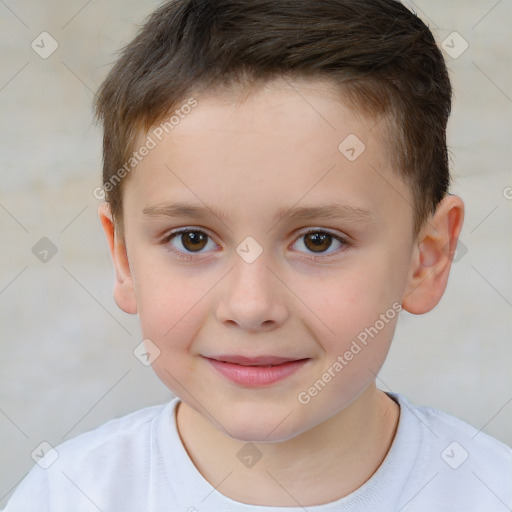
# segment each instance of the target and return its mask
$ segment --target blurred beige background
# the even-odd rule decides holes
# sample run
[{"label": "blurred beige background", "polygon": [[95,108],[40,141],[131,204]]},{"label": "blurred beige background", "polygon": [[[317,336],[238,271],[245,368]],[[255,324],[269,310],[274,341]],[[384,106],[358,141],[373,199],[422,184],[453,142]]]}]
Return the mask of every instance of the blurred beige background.
[{"label": "blurred beige background", "polygon": [[[0,232],[0,320],[1,332],[0,423],[0,509],[33,462],[30,454],[44,441],[56,445],[107,420],[170,399],[171,393],[131,353],[141,340],[137,319],[120,312],[112,298],[113,269],[97,216],[98,201],[92,191],[100,184],[101,134],[92,122],[92,96],[115,59],[115,52],[132,38],[138,26],[159,2],[153,1],[98,1],[0,0],[0,112],[1,133]],[[416,403],[446,410],[512,446],[512,287],[511,270],[512,170],[512,74],[512,3],[508,0],[433,1],[419,0],[412,4],[443,44],[455,91],[454,106],[448,134],[454,179],[452,191],[464,197],[467,209],[461,244],[445,296],[437,309],[419,318],[403,312],[390,356],[379,376],[380,388],[403,393]]]}]

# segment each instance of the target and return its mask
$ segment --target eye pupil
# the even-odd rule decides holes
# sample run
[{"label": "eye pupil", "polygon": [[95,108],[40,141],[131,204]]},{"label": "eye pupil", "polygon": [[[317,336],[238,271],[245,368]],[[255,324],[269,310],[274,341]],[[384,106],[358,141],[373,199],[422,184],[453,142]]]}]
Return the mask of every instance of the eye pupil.
[{"label": "eye pupil", "polygon": [[190,231],[182,234],[181,237],[183,246],[188,250],[201,250],[205,246],[208,237],[203,233],[196,231]]},{"label": "eye pupil", "polygon": [[[311,250],[315,252],[321,252],[328,249],[332,242],[332,236],[328,234],[324,233],[309,233],[305,235],[305,245]],[[309,247],[308,242],[311,242],[313,245],[313,247]]]}]

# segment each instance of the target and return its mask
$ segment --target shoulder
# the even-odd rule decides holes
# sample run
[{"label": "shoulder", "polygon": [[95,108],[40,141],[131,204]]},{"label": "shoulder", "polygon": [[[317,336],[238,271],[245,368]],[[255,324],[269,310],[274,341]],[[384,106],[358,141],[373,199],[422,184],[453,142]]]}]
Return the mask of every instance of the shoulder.
[{"label": "shoulder", "polygon": [[[116,505],[124,504],[124,500],[130,500],[131,490],[137,487],[144,488],[144,475],[150,475],[152,450],[156,433],[156,425],[161,418],[172,411],[177,398],[165,404],[148,407],[109,421],[90,431],[81,434],[65,442],[54,447],[47,443],[41,449],[41,457],[18,487],[9,502],[5,511],[18,510],[56,511],[67,510],[70,503],[74,503],[76,511],[92,511],[92,503],[101,509],[103,504],[106,510],[111,510],[111,503],[106,501],[106,496],[111,496]],[[105,485],[109,486],[109,492],[105,494]]]},{"label": "shoulder", "polygon": [[53,455],[47,454],[37,464],[42,467],[48,464],[45,458],[55,459],[59,463],[59,467],[64,467],[73,461],[74,466],[79,462],[83,469],[91,465],[96,466],[100,461],[103,468],[115,463],[120,452],[125,452],[125,456],[132,457],[139,455],[140,450],[146,450],[148,446],[147,441],[151,436],[151,430],[156,419],[162,415],[164,411],[171,404],[165,404],[144,408],[121,417],[110,420],[96,428],[78,435],[52,448]]},{"label": "shoulder", "polygon": [[[149,464],[152,442],[157,434],[156,425],[161,418],[166,415],[170,416],[177,399],[173,399],[168,403],[144,408],[121,417],[109,421],[90,431],[81,434],[59,445],[55,448],[62,466],[71,464],[75,468],[79,461],[82,473],[86,474],[88,468],[94,468],[95,474],[108,471],[110,467],[121,471],[128,465],[139,466]],[[118,466],[123,466],[119,470]]]},{"label": "shoulder", "polygon": [[469,501],[499,508],[504,503],[512,507],[512,448],[466,422],[443,411],[430,407],[414,405],[402,395],[392,394],[400,403],[402,413],[406,418],[407,431],[414,429],[418,434],[419,444],[414,477],[419,488],[428,481],[431,488],[436,489],[438,497],[447,495],[458,496],[459,500],[464,496]]},{"label": "shoulder", "polygon": [[59,445],[58,450],[64,454],[78,450],[84,446],[91,450],[104,445],[119,442],[124,438],[131,439],[135,439],[139,436],[148,433],[154,420],[159,417],[170,404],[166,403],[141,409],[121,417],[110,420],[94,429],[79,435]]},{"label": "shoulder", "polygon": [[431,407],[414,405],[404,397],[399,395],[401,404],[408,408],[422,424],[426,428],[430,428],[433,435],[445,440],[452,439],[467,442],[468,446],[475,450],[474,455],[478,455],[483,452],[489,456],[494,456],[503,461],[511,470],[512,456],[512,448],[468,423],[444,411]]}]

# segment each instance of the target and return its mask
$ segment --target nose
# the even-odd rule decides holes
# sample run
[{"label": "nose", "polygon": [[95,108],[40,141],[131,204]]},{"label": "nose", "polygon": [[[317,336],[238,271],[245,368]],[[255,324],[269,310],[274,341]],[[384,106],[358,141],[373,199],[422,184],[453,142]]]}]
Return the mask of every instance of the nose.
[{"label": "nose", "polygon": [[284,323],[290,314],[285,299],[285,288],[273,271],[268,266],[268,260],[262,255],[254,262],[248,263],[235,254],[234,261],[234,268],[225,278],[218,303],[216,307],[216,316],[219,321],[229,326],[235,326],[241,329],[252,332],[273,330]]}]

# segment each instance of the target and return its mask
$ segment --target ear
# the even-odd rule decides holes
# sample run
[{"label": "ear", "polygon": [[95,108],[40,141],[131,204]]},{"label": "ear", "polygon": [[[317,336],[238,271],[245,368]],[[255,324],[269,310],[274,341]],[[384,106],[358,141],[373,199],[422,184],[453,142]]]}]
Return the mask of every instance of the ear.
[{"label": "ear", "polygon": [[116,303],[124,312],[131,314],[137,313],[136,297],[124,240],[121,240],[116,232],[110,208],[108,202],[103,202],[98,209],[98,214],[106,236],[115,271],[115,280],[113,292]]},{"label": "ear", "polygon": [[464,203],[460,197],[453,195],[447,195],[438,205],[434,213],[425,224],[417,238],[415,244],[407,286],[402,302],[403,309],[414,314],[423,314],[433,309],[439,302],[445,290],[452,262],[456,249],[459,235],[462,228],[464,216]]}]

